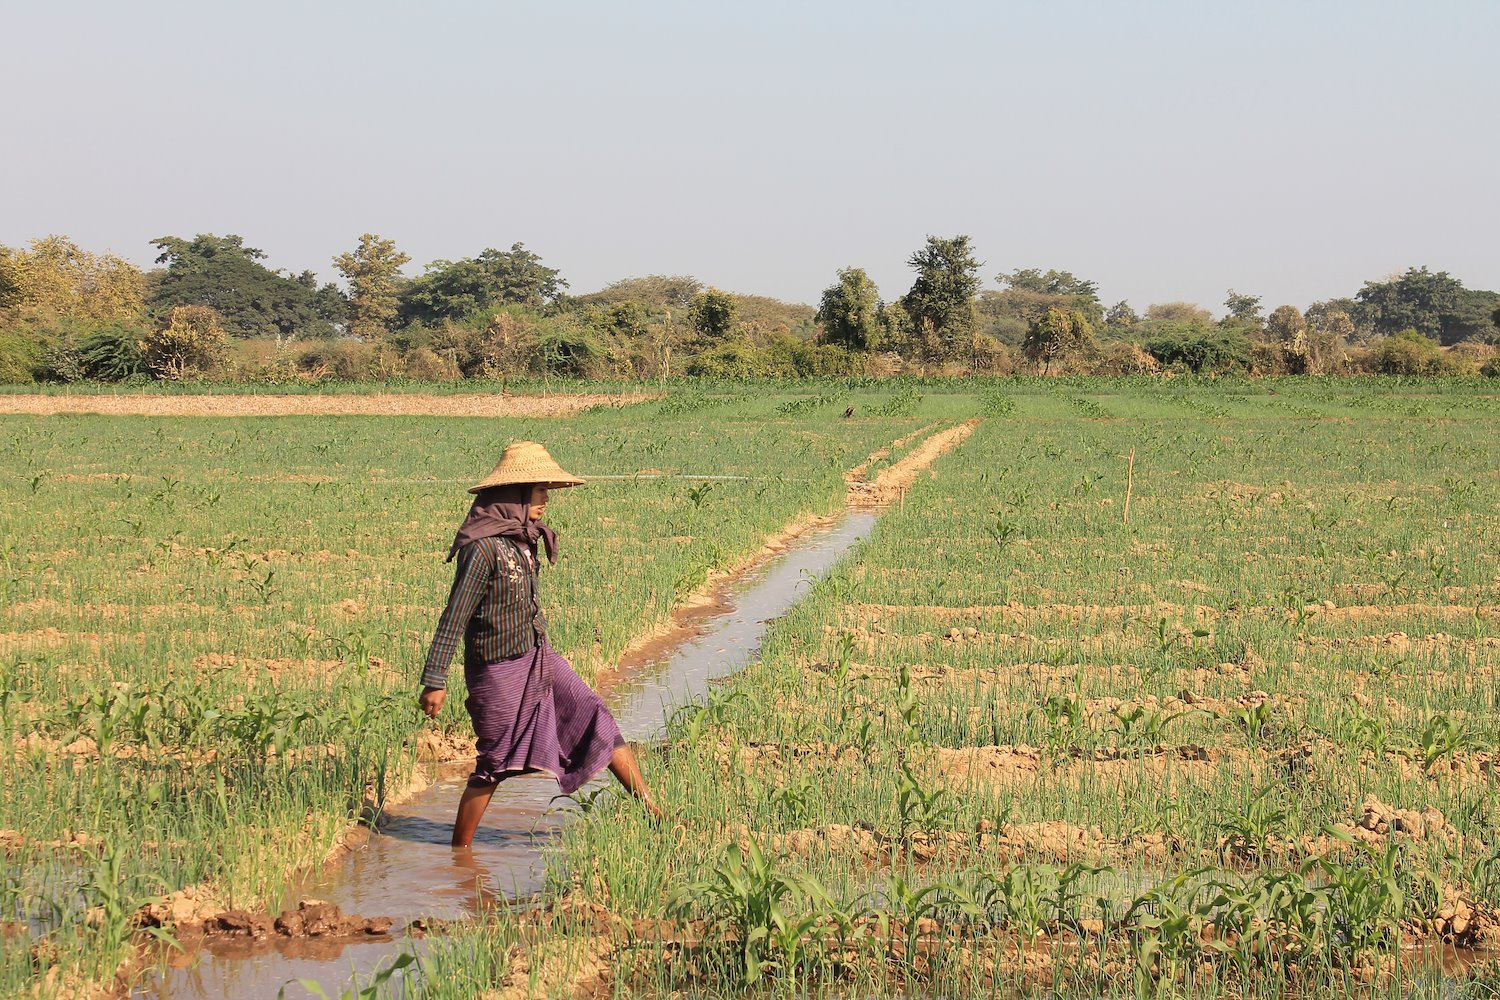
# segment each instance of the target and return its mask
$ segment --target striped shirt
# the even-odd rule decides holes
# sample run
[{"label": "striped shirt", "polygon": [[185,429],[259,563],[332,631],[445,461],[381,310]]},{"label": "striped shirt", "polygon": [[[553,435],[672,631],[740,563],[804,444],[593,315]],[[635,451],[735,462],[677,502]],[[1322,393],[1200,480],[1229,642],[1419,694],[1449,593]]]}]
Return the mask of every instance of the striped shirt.
[{"label": "striped shirt", "polygon": [[474,667],[510,659],[531,651],[547,627],[538,602],[538,570],[535,554],[504,537],[490,536],[465,544],[456,555],[455,577],[446,607],[439,620],[420,681],[425,688],[445,688],[449,666],[461,637],[464,643],[464,665]]}]

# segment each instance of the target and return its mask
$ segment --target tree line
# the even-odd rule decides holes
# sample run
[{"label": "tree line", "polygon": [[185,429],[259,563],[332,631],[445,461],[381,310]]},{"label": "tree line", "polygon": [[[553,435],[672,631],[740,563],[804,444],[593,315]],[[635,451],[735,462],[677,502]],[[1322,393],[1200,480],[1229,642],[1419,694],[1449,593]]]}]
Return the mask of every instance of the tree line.
[{"label": "tree line", "polygon": [[1195,304],[1105,305],[1095,284],[1066,270],[1023,268],[993,275],[999,289],[987,289],[969,236],[931,237],[906,260],[913,273],[911,288],[888,302],[862,267],[842,268],[814,307],[719,290],[688,276],[628,277],[589,294],[573,295],[561,273],[520,242],[463,259],[432,261],[414,278],[404,273],[412,259],[388,239],[369,233],[330,262],[344,284],[270,267],[265,254],[236,235],[157,238],[155,267],[145,271],[114,255],[91,253],[61,235],[40,238],[21,248],[0,247],[0,383],[202,377],[272,381],[334,379],[499,379],[528,374],[664,379],[673,375],[756,376],[946,373],[1128,374],[1179,371],[1258,374],[1500,374],[1500,293],[1468,289],[1451,275],[1421,267],[1365,284],[1351,297],[1265,309],[1260,296],[1228,290],[1221,319]]}]

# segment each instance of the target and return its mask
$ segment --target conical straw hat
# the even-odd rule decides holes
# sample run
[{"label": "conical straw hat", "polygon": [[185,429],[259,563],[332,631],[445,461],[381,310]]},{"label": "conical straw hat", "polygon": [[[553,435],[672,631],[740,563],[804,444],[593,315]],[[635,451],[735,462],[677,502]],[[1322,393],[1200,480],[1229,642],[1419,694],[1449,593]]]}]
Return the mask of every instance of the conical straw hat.
[{"label": "conical straw hat", "polygon": [[584,480],[563,470],[540,443],[529,441],[517,441],[506,447],[498,463],[486,477],[467,491],[473,494],[490,487],[514,484],[538,484],[551,488],[569,487],[584,484]]}]

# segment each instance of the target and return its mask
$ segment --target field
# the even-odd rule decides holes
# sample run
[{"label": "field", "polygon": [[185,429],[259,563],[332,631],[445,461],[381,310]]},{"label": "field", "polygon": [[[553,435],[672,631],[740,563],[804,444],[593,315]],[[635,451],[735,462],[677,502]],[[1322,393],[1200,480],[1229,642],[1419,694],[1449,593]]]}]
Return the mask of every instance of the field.
[{"label": "field", "polygon": [[503,913],[430,940],[425,995],[990,995],[1061,990],[1101,995],[1438,995],[1500,984],[1483,950],[1500,943],[1500,811],[1495,772],[1500,714],[1500,399],[1480,385],[1293,381],[1259,384],[1018,380],[989,385],[789,388],[777,393],[675,390],[666,398],[548,418],[0,416],[1,732],[13,749],[0,764],[0,832],[6,856],[0,991],[49,993],[111,979],[139,936],[141,906],[163,927],[231,905],[273,906],[288,875],[335,850],[354,819],[412,781],[420,754],[463,744],[461,698],[435,735],[411,711],[416,672],[448,580],[441,556],[473,482],[509,438],[534,437],[595,482],[554,505],[565,558],[544,581],[555,643],[591,677],[780,530],[843,506],[848,469],[871,479],[938,433],[975,419],[973,432],[891,500],[875,535],[771,631],[760,661],[678,718],[644,763],[672,820],[657,827],[623,803],[596,805],[562,835],[545,908]]}]

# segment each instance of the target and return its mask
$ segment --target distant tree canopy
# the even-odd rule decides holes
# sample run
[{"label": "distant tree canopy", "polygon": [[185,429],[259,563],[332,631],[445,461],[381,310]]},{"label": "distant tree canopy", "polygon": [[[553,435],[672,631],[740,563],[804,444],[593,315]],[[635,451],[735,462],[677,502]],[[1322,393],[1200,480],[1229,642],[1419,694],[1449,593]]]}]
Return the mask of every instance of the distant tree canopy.
[{"label": "distant tree canopy", "polygon": [[1042,374],[1050,374],[1052,365],[1074,354],[1089,353],[1094,349],[1093,326],[1081,310],[1068,310],[1052,307],[1030,324],[1022,349],[1025,357],[1034,364]]},{"label": "distant tree canopy", "polygon": [[350,303],[348,331],[353,336],[368,339],[379,338],[388,331],[398,311],[400,292],[405,281],[400,270],[412,258],[396,249],[394,241],[368,233],[362,235],[357,249],[335,256],[333,263],[350,284]]},{"label": "distant tree canopy", "polygon": [[1076,276],[1064,270],[1024,268],[997,275],[995,280],[1006,287],[1000,291],[985,291],[980,294],[978,309],[984,331],[1004,343],[1020,344],[1032,326],[1053,308],[1067,313],[1080,312],[1093,329],[1097,329],[1105,324],[1105,311],[1098,297],[1096,283]]},{"label": "distant tree canopy", "polygon": [[707,347],[721,343],[731,338],[734,330],[737,311],[735,295],[713,288],[708,288],[694,297],[689,304],[689,322],[696,335],[700,346]]},{"label": "distant tree canopy", "polygon": [[[1447,375],[1500,374],[1500,292],[1467,289],[1448,273],[1419,267],[1364,285],[1356,296],[1265,310],[1261,297],[1229,289],[1222,319],[1191,302],[1164,302],[1138,311],[1122,300],[1105,309],[1095,282],[1063,269],[1024,267],[997,274],[998,290],[981,290],[980,263],[968,236],[932,237],[906,261],[915,273],[909,292],[885,304],[864,268],[845,267],[813,306],[711,288],[688,274],[628,277],[585,295],[570,296],[561,273],[520,242],[465,258],[433,260],[415,280],[402,273],[410,258],[391,241],[369,233],[332,261],[349,288],[268,267],[265,254],[236,235],[199,234],[190,239],[167,235],[153,241],[160,267],[147,273],[117,256],[87,252],[64,236],[46,236],[18,249],[0,246],[0,382],[169,377],[503,379],[526,372],[667,379],[674,374],[954,373],[1010,373],[1025,357],[1040,373],[1134,374],[1170,369],[1262,375],[1380,372]],[[294,352],[286,350],[292,335],[329,339]],[[275,337],[275,346],[240,341]]]},{"label": "distant tree canopy", "polygon": [[1355,322],[1379,334],[1394,334],[1410,328],[1444,345],[1471,338],[1500,342],[1500,326],[1494,319],[1500,303],[1500,293],[1466,289],[1460,281],[1445,272],[1432,272],[1424,266],[1408,269],[1403,275],[1381,282],[1366,282],[1356,296]]},{"label": "distant tree canopy", "polygon": [[167,266],[157,276],[150,303],[154,311],[163,317],[179,306],[203,306],[213,309],[228,332],[243,337],[270,337],[296,335],[332,336],[347,313],[347,301],[332,283],[319,286],[311,270],[294,277],[260,264],[266,254],[247,246],[239,235],[198,234],[191,240],[166,235],[151,242],[160,252],[156,262]]},{"label": "distant tree canopy", "polygon": [[838,271],[838,281],[823,291],[816,319],[823,327],[822,342],[841,345],[852,350],[863,351],[875,348],[879,343],[881,331],[881,305],[877,287],[862,268],[851,267]]},{"label": "distant tree canopy", "polygon": [[1226,322],[1231,325],[1246,329],[1259,330],[1265,322],[1261,312],[1261,296],[1239,293],[1229,288],[1224,304],[1227,310]]},{"label": "distant tree canopy", "polygon": [[977,317],[974,299],[981,283],[978,273],[983,264],[974,257],[967,234],[946,239],[928,235],[926,245],[909,258],[908,264],[918,273],[913,285],[900,302],[911,325],[911,335],[918,352],[929,359],[942,360],[964,356],[972,350]]},{"label": "distant tree canopy", "polygon": [[650,275],[645,277],[627,278],[615,281],[599,291],[578,297],[578,301],[589,304],[601,304],[610,305],[633,300],[653,310],[677,310],[686,309],[694,297],[703,290],[703,283],[691,276],[681,275]]},{"label": "distant tree canopy", "polygon": [[110,254],[96,254],[83,250],[68,238],[55,235],[36,239],[25,249],[0,248],[0,309],[13,310],[27,319],[47,321],[57,319],[88,323],[140,320],[144,314],[144,276],[136,266]]},{"label": "distant tree canopy", "polygon": [[438,260],[429,264],[424,275],[406,284],[400,296],[399,314],[402,324],[415,321],[429,324],[489,312],[503,305],[520,305],[536,309],[555,302],[568,283],[560,277],[560,270],[545,266],[539,256],[518,242],[507,251],[486,248],[476,257],[454,261]]}]

